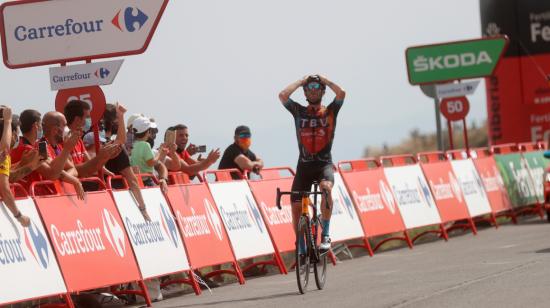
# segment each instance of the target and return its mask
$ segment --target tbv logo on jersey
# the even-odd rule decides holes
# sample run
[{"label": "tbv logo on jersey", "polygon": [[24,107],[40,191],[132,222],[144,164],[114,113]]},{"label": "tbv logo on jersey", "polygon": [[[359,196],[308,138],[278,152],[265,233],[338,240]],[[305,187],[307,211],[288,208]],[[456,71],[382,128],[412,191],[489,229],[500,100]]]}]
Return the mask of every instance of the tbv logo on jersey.
[{"label": "tbv logo on jersey", "polygon": [[112,20],[112,24],[116,27],[121,31],[134,32],[140,30],[144,26],[148,19],[148,16],[144,12],[137,8],[128,7],[128,8],[119,11]]},{"label": "tbv logo on jersey", "polygon": [[[104,25],[105,21],[101,19],[86,21],[80,21],[69,18],[60,24],[45,25],[40,27],[29,27],[22,25],[15,27],[14,34],[15,39],[21,42],[29,40],[36,40],[60,37],[73,36],[105,31]],[[143,11],[136,7],[128,7],[119,11],[114,17],[111,22],[118,29],[123,32],[136,32],[143,28],[149,18]]]},{"label": "tbv logo on jersey", "polygon": [[223,237],[222,229],[223,227],[220,219],[213,207],[207,199],[204,199],[204,207],[206,215],[197,215],[194,208],[190,206],[191,216],[183,216],[180,211],[176,212],[178,223],[180,224],[183,234],[186,238],[190,238],[198,236],[209,235],[212,233],[211,226],[217,238],[221,241]]},{"label": "tbv logo on jersey", "polygon": [[[48,243],[45,235],[40,230],[32,220],[31,225],[24,230],[24,239],[25,245],[39,266],[43,269],[47,269],[49,265],[49,256]],[[3,234],[0,233],[0,265],[6,265],[22,263],[28,261],[24,253],[22,247],[23,244],[20,237],[14,238],[4,238]]]}]

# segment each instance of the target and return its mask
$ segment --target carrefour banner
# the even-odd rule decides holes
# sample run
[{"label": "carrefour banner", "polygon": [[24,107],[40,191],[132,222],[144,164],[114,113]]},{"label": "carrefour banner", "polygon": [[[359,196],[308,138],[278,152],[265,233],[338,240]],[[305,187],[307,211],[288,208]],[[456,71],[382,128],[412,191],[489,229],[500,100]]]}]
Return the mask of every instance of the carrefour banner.
[{"label": "carrefour banner", "polygon": [[537,203],[537,196],[536,189],[530,174],[527,163],[523,158],[520,153],[511,153],[513,154],[499,155],[495,155],[495,160],[499,169],[510,198],[513,207],[520,207]]},{"label": "carrefour banner", "polygon": [[67,292],[58,264],[39,215],[32,200],[28,198],[16,202],[20,211],[30,218],[32,224],[27,228],[23,228],[13,217],[2,202],[0,202],[0,291],[0,305],[6,304],[32,298],[36,298],[65,293]]},{"label": "carrefour banner", "polygon": [[189,265],[186,254],[176,221],[159,187],[153,188],[142,189],[142,193],[151,221],[147,223],[139,210],[137,203],[130,192],[126,190],[113,192],[114,199],[123,221],[131,244],[137,259],[142,275],[145,279],[167,274],[184,271],[189,269]]},{"label": "carrefour banner", "polygon": [[471,159],[461,160],[452,161],[451,164],[454,172],[459,182],[471,217],[479,216],[490,213],[491,209],[488,197],[484,188],[483,183]]},{"label": "carrefour banner", "polygon": [[540,203],[544,203],[544,173],[547,168],[549,164],[549,160],[543,156],[544,151],[537,151],[533,152],[529,152],[522,154],[529,168],[530,172],[535,188],[536,195]]},{"label": "carrefour banner", "polygon": [[233,182],[213,183],[209,184],[212,195],[219,212],[228,235],[237,260],[245,259],[274,253],[274,248],[262,216],[248,185],[246,181],[235,181]]}]

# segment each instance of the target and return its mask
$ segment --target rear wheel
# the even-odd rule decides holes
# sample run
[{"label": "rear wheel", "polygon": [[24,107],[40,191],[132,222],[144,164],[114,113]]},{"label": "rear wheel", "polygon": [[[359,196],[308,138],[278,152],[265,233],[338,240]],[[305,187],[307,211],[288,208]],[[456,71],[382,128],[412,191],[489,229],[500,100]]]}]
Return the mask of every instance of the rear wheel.
[{"label": "rear wheel", "polygon": [[[296,271],[298,288],[301,294],[306,293],[309,280],[310,264],[310,260],[309,255],[310,249],[309,245],[310,241],[309,237],[311,233],[307,232],[309,223],[308,222],[308,218],[304,216],[300,216],[298,227],[295,257],[296,255]],[[300,251],[299,246],[300,241],[298,240],[300,236],[306,245],[306,252],[304,255],[300,255]]]}]

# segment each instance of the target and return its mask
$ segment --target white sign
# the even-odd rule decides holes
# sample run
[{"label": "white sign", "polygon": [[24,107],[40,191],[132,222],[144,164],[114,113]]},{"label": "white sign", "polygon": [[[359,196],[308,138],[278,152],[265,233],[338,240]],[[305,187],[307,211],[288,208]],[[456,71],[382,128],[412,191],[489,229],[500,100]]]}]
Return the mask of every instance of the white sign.
[{"label": "white sign", "polygon": [[273,245],[266,226],[263,220],[262,216],[248,185],[245,181],[232,181],[234,182],[210,183],[209,185],[212,195],[223,221],[237,260],[247,259],[252,257],[270,254],[274,253]]},{"label": "white sign", "polygon": [[487,214],[491,212],[491,209],[489,201],[483,185],[483,182],[478,173],[472,160],[470,159],[463,160],[455,160],[451,161],[452,168],[460,185],[471,217],[474,217]]},{"label": "white sign", "polygon": [[456,97],[460,97],[469,95],[473,94],[476,90],[480,82],[479,80],[475,81],[458,83],[452,83],[436,85],[436,96],[441,99],[445,98]]},{"label": "white sign", "polygon": [[50,78],[51,90],[55,91],[63,89],[75,88],[91,86],[109,85],[112,84],[119,71],[124,60],[116,60],[112,61],[100,62],[70,66],[52,67],[49,68]]},{"label": "white sign", "polygon": [[5,25],[1,32],[4,51],[4,63],[11,68],[17,68],[81,60],[111,57],[142,53],[146,50],[166,5],[169,0],[70,0],[58,0],[40,1],[30,2],[12,2],[4,3],[0,9],[0,21]]},{"label": "white sign", "polygon": [[[351,198],[339,173],[335,173],[334,178],[335,182],[332,191],[333,206],[331,219],[330,222],[330,236],[332,242],[336,242],[359,238],[364,238],[364,233],[360,221]],[[318,207],[325,206],[325,205],[321,203],[320,197],[318,199]]]},{"label": "white sign", "polygon": [[30,198],[16,201],[18,207],[22,213],[30,218],[32,224],[27,228],[23,228],[13,217],[4,204],[0,201],[0,289],[6,291],[0,292],[0,305],[32,298],[46,297],[52,295],[62,294],[67,292],[55,255],[40,217],[32,200]]},{"label": "white sign", "polygon": [[185,271],[190,268],[177,223],[171,212],[170,208],[159,188],[148,188],[141,190],[151,222],[146,222],[143,217],[134,198],[129,191],[113,191],[115,202],[124,223],[129,239],[134,251],[140,269],[144,279],[156,277],[170,273]]},{"label": "white sign", "polygon": [[384,168],[385,175],[392,190],[407,229],[410,229],[419,227],[433,225],[441,223],[440,215],[427,182],[419,165],[408,165],[408,166]]}]

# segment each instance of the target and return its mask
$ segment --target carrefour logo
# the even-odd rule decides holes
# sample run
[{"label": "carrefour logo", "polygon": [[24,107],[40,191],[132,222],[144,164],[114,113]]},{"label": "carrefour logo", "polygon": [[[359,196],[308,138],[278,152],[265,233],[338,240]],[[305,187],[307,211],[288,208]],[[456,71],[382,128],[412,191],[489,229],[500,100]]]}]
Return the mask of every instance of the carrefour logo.
[{"label": "carrefour logo", "polygon": [[119,11],[112,20],[112,24],[116,27],[123,32],[132,32],[139,31],[145,24],[149,18],[143,11],[136,7],[130,7]]},{"label": "carrefour logo", "polygon": [[26,228],[24,234],[25,244],[37,263],[44,269],[47,269],[49,264],[49,257],[48,242],[45,236],[35,223],[31,221],[30,227]]},{"label": "carrefour logo", "polygon": [[223,239],[223,232],[222,230],[223,226],[221,221],[220,218],[216,212],[214,208],[207,199],[204,199],[204,206],[207,216],[208,220],[210,224],[213,228],[216,235],[220,241]]},{"label": "carrefour logo", "polygon": [[174,219],[170,213],[162,203],[161,202],[160,207],[162,224],[165,231],[170,237],[172,243],[177,249],[178,245],[178,234],[175,220]]},{"label": "carrefour logo", "polygon": [[348,195],[344,192],[344,190],[342,186],[338,185],[338,190],[339,200],[341,204],[343,204],[345,209],[352,220],[355,219],[353,212],[354,211],[352,202]]},{"label": "carrefour logo", "polygon": [[110,75],[110,71],[108,69],[104,68],[99,68],[94,74],[97,78],[101,79],[105,79],[106,78]]},{"label": "carrefour logo", "polygon": [[433,206],[432,201],[430,190],[427,184],[427,183],[424,182],[421,177],[418,177],[418,186],[421,193],[421,194],[428,205],[430,207],[432,207]]},{"label": "carrefour logo", "polygon": [[264,232],[263,227],[263,222],[261,216],[261,215],[258,209],[254,204],[248,195],[246,197],[247,201],[247,205],[248,211],[250,215],[253,219],[257,227],[262,233]]},{"label": "carrefour logo", "polygon": [[382,199],[388,208],[392,215],[394,215],[396,211],[396,202],[393,195],[391,191],[384,181],[380,180],[379,182],[379,186],[380,192]]},{"label": "carrefour logo", "polygon": [[114,216],[107,209],[103,209],[103,228],[105,236],[111,245],[115,252],[119,257],[123,258],[125,255],[126,248],[123,228],[120,225]]}]

